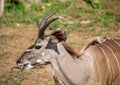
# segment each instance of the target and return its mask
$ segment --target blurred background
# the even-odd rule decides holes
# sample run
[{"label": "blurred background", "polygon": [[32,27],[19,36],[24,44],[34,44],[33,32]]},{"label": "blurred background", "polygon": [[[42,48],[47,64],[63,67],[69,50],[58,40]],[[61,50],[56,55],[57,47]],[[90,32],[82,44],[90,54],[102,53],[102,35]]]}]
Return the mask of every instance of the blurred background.
[{"label": "blurred background", "polygon": [[15,63],[18,57],[32,44],[33,44],[37,36],[37,32],[38,28],[37,29],[36,22],[37,20],[41,21],[45,16],[51,13],[56,12],[56,17],[57,15],[60,19],[49,26],[50,29],[48,31],[50,32],[58,28],[62,28],[66,33],[68,37],[67,43],[76,51],[79,52],[81,48],[95,38],[104,37],[120,38],[120,0],[0,0],[0,85],[54,85],[54,80],[53,82],[50,66],[46,66],[45,68],[39,69],[33,69],[26,71],[22,72],[18,69],[11,70],[15,65],[17,63]]}]

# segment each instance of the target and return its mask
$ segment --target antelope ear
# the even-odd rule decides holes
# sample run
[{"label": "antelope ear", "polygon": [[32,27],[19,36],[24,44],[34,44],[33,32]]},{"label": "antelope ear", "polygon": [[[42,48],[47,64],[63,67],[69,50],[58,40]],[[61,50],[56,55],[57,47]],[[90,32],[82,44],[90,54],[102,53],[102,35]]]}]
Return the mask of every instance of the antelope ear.
[{"label": "antelope ear", "polygon": [[67,36],[65,32],[61,29],[60,28],[55,31],[51,33],[51,39],[50,37],[51,42],[56,43],[61,42],[65,42],[67,40]]}]

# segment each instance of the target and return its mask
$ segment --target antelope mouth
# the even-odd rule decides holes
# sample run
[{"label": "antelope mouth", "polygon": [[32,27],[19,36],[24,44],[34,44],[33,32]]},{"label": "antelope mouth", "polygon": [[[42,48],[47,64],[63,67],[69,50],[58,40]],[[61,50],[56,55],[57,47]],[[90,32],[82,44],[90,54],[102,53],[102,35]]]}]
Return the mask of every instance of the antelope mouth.
[{"label": "antelope mouth", "polygon": [[47,65],[50,64],[44,61],[45,60],[37,59],[39,60],[35,60],[37,61],[33,63],[28,62],[30,63],[19,64],[21,63],[17,64],[20,69],[23,70],[27,70],[31,69],[38,68],[38,67],[43,68]]},{"label": "antelope mouth", "polygon": [[28,70],[34,67],[29,63],[25,63],[27,64],[19,65],[19,66],[21,70]]}]

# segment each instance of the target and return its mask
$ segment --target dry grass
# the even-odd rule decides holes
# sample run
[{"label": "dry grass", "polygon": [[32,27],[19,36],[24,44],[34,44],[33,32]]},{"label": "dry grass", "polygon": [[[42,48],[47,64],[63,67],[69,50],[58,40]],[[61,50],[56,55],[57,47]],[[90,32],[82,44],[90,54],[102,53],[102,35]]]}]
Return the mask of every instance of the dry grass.
[{"label": "dry grass", "polygon": [[[53,85],[53,82],[51,73],[50,66],[44,67],[46,68],[38,69],[33,69],[28,71],[22,72],[20,70],[16,69],[15,68],[12,72],[11,70],[15,65],[15,63],[17,59],[27,47],[31,45],[34,41],[37,35],[37,30],[36,26],[32,25],[24,25],[20,24],[19,26],[15,26],[15,29],[11,28],[1,28],[0,31],[1,31],[0,38],[0,72],[0,84],[3,85],[26,85],[30,83],[30,84],[35,85]],[[78,31],[74,31],[68,35],[68,39],[67,43],[73,47],[77,52],[79,52],[81,47],[89,42],[97,36],[94,35],[95,31],[94,33],[86,30],[80,30]],[[115,37],[119,36],[120,30],[116,31],[113,31],[101,32],[105,35],[110,36],[108,37],[113,36]],[[99,28],[98,30],[100,30]],[[101,36],[103,36],[102,34]]]},{"label": "dry grass", "polygon": [[[3,23],[1,20],[0,23],[0,85],[52,85],[54,84],[51,73],[50,66],[40,69],[32,69],[27,71],[21,72],[20,70],[16,69],[15,68],[12,72],[11,70],[15,65],[16,67],[16,61],[19,56],[23,53],[25,49],[29,47],[34,41],[37,35],[37,26],[34,24],[29,23],[29,25],[22,24],[25,22],[20,23],[23,19],[24,22],[24,16],[18,17],[14,19],[9,16],[9,17],[3,19]],[[54,12],[57,8],[62,8],[57,11],[59,11],[57,15],[59,15],[60,19],[57,23],[53,23],[53,25],[49,27],[51,27],[55,28],[60,27],[65,30],[68,36],[68,38],[67,43],[72,46],[71,47],[78,52],[80,51],[80,47],[81,48],[88,43],[93,39],[97,37],[109,37],[120,38],[120,20],[119,15],[120,13],[115,11],[104,8],[105,9],[100,8],[99,10],[90,8],[85,2],[78,0],[75,1],[77,2],[72,4],[76,4],[76,7],[70,3],[65,4],[65,2],[62,2],[58,5],[59,6],[53,9]],[[54,6],[52,6],[52,4],[57,5],[56,2],[52,3],[53,2],[49,2],[49,7],[48,6],[44,8],[40,14],[42,13],[42,15],[50,13],[50,12]],[[11,19],[16,21],[15,23],[11,22],[11,24],[10,27],[9,24],[6,24],[6,26],[1,26],[1,24],[3,24],[8,23],[6,22],[4,23],[4,20],[11,20]],[[34,23],[35,20],[30,20],[30,22]],[[48,3],[46,3],[42,6],[46,6]],[[27,20],[31,19],[26,17],[25,19]],[[29,16],[33,19],[35,17]],[[64,6],[62,6],[62,3],[64,3]],[[116,4],[115,9],[117,9],[118,10],[116,6],[117,6]],[[62,7],[66,7],[68,9],[66,9]],[[21,21],[19,22],[19,18],[20,18]],[[26,20],[25,23],[27,23]],[[11,25],[15,25],[13,26],[11,26]],[[70,6],[68,5],[71,4]]]}]

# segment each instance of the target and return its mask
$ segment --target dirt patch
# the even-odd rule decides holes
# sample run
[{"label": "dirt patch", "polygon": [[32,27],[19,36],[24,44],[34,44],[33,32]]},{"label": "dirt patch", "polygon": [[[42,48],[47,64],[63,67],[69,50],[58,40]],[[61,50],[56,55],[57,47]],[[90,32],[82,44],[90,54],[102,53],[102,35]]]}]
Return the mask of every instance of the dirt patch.
[{"label": "dirt patch", "polygon": [[20,56],[24,51],[26,49],[31,45],[33,44],[37,35],[37,30],[38,30],[36,26],[28,25],[30,26],[24,25],[19,25],[18,27],[18,25],[13,28],[1,28],[0,31],[1,32],[0,35],[0,85],[29,85],[27,84],[36,85],[45,85],[45,84],[49,85],[53,85],[54,81],[53,83],[51,72],[48,71],[51,70],[47,68],[49,67],[47,67],[43,69],[33,69],[29,71],[21,72],[21,71],[17,69],[12,70],[10,69],[14,67],[15,65],[16,67],[16,61],[19,56],[20,58]]},{"label": "dirt patch", "polygon": [[[11,71],[11,68],[15,66],[16,65],[16,61],[17,59],[24,51],[26,49],[34,42],[37,35],[37,30],[38,30],[36,26],[30,25],[23,25],[19,24],[21,25],[17,25],[13,28],[0,28],[0,63],[0,85],[29,85],[27,84],[36,85],[53,85],[54,83],[51,73],[50,66],[48,66],[43,69],[33,69],[28,71],[22,72],[19,70],[15,70]],[[75,51],[79,52],[82,47],[88,43],[93,39],[96,37],[101,37],[102,35],[102,34],[98,36],[99,35],[95,36],[95,33],[90,31],[86,29],[83,29],[79,28],[81,29],[72,32],[68,35],[68,39],[67,42]],[[116,30],[118,31],[108,31],[105,33],[103,34],[106,36],[117,36],[119,37],[120,30]],[[98,31],[95,32],[99,32],[100,29],[98,27]]]}]

